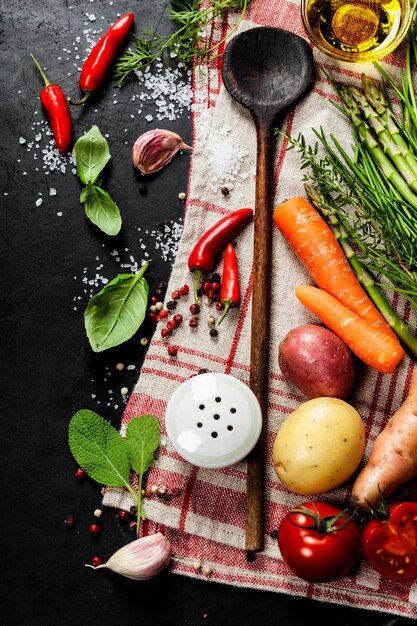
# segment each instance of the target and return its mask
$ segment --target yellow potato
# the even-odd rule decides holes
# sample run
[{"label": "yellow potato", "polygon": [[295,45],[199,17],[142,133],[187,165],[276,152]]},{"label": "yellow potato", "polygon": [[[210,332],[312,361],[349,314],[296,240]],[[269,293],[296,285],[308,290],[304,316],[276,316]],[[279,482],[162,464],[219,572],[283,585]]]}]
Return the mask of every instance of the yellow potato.
[{"label": "yellow potato", "polygon": [[278,432],[274,444],[273,455],[275,470],[279,479],[290,490],[296,493],[306,495],[321,494],[339,487],[348,480],[358,467],[365,449],[365,429],[359,413],[349,404],[343,400],[329,397],[319,397],[303,403],[285,420]]}]

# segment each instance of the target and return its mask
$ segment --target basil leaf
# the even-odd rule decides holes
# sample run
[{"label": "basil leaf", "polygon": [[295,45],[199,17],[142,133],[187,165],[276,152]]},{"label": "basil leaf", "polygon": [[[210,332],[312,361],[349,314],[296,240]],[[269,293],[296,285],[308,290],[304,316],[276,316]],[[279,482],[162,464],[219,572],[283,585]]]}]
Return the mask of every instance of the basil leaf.
[{"label": "basil leaf", "polygon": [[97,181],[98,177],[111,157],[107,141],[101,133],[98,127],[94,125],[87,133],[78,139],[74,146],[73,152],[76,164],[77,172],[80,179],[85,185],[90,183],[93,184]]},{"label": "basil leaf", "polygon": [[109,486],[130,488],[130,464],[124,439],[110,423],[100,416],[92,411],[84,409],[77,412],[72,418],[69,425],[69,445],[72,453],[79,466],[84,469],[91,478],[101,484]]},{"label": "basil leaf", "polygon": [[143,475],[152,466],[154,459],[154,453],[159,444],[159,424],[156,418],[151,415],[136,416],[128,423],[126,431],[126,443],[131,466],[138,475]]},{"label": "basil leaf", "polygon": [[150,263],[146,261],[138,274],[121,274],[105,285],[101,291],[90,299],[84,314],[86,332],[91,346],[96,353],[118,345],[128,340],[138,329],[145,318],[149,293],[149,288],[143,274]]},{"label": "basil leaf", "polygon": [[80,199],[84,204],[85,213],[89,219],[105,233],[111,236],[118,234],[121,228],[122,221],[119,209],[108,193],[99,187],[89,184],[83,191],[87,190],[86,194],[81,194]]}]

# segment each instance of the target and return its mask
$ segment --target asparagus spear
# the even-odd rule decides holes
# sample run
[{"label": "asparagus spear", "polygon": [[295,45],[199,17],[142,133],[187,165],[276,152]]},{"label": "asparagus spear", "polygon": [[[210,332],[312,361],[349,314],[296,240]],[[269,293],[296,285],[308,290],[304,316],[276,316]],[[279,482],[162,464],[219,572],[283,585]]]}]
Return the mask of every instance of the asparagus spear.
[{"label": "asparagus spear", "polygon": [[394,166],[382,149],[380,144],[373,135],[369,126],[360,115],[360,111],[352,96],[347,89],[340,87],[339,92],[347,113],[359,136],[366,146],[385,179],[389,181],[399,193],[413,208],[417,209],[417,195],[405,184],[407,181],[407,172],[404,172],[403,159],[398,153],[396,155],[391,143],[385,146],[394,162],[398,166],[398,171]]}]

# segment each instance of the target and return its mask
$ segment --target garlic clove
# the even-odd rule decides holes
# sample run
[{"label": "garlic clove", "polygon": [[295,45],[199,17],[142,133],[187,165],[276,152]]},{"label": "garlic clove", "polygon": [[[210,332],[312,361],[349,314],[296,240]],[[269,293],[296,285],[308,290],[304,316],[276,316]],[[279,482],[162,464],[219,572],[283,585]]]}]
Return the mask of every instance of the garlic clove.
[{"label": "garlic clove", "polygon": [[133,147],[132,156],[132,160],[135,167],[139,169],[142,175],[150,174],[158,171],[168,164],[178,151],[191,149],[190,146],[186,145],[178,134],[168,130],[158,129],[145,132],[137,139]]},{"label": "garlic clove", "polygon": [[141,581],[151,579],[168,566],[171,558],[171,543],[165,536],[160,533],[142,537],[124,546],[114,553],[107,562],[95,567],[87,563],[86,566],[95,569],[109,569],[116,573],[131,579]]}]

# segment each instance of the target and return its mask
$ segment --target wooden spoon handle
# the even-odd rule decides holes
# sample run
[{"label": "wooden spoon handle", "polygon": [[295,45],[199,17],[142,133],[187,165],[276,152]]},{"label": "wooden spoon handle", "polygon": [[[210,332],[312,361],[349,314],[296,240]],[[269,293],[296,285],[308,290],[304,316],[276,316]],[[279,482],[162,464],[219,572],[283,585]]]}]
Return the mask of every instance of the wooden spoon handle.
[{"label": "wooden spoon handle", "polygon": [[257,163],[255,201],[253,266],[253,284],[251,334],[250,385],[259,402],[263,417],[262,431],[257,444],[248,457],[246,507],[245,545],[246,551],[262,551],[264,544],[265,475],[265,455],[267,423],[268,376],[271,277],[272,235],[273,226],[272,210],[274,187],[274,145],[272,131],[272,123],[261,124],[255,119],[257,134]]}]

